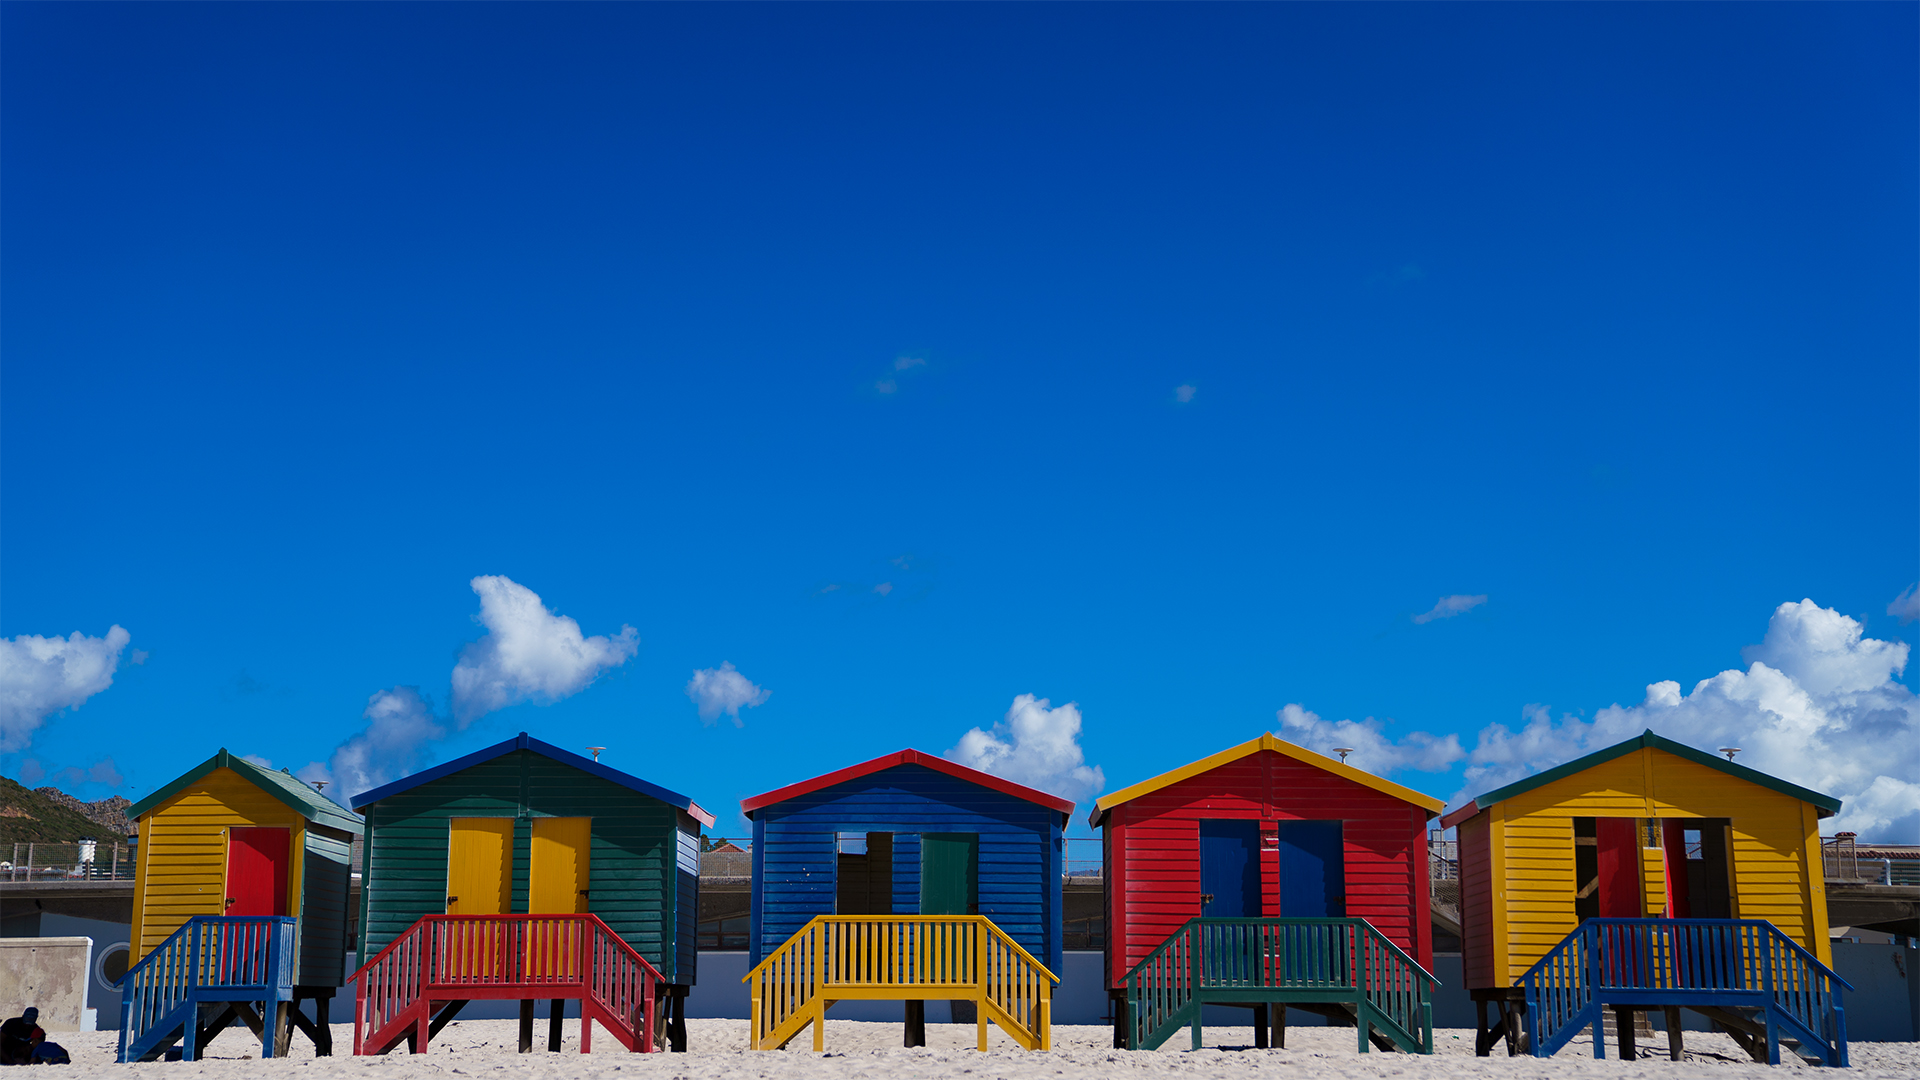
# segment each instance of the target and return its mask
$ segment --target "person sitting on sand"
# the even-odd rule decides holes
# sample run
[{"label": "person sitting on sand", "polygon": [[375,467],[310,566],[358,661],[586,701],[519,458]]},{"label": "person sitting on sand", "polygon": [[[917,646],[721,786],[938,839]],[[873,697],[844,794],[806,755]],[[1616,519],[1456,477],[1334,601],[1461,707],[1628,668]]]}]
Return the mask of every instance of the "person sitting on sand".
[{"label": "person sitting on sand", "polygon": [[46,1039],[46,1032],[37,1025],[38,1009],[33,1007],[27,1007],[21,1016],[9,1019],[0,1025],[0,1065],[23,1065],[31,1063],[36,1047]]}]

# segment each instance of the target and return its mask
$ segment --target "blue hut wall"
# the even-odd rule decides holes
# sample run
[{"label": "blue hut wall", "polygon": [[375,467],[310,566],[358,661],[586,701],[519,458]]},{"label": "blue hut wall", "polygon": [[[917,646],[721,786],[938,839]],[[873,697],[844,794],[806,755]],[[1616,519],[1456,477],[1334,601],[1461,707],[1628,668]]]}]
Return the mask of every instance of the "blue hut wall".
[{"label": "blue hut wall", "polygon": [[761,808],[754,816],[751,953],[756,964],[816,916],[833,914],[836,891],[838,833],[893,833],[893,913],[899,915],[919,914],[920,833],[978,833],[978,910],[1054,971],[1061,968],[1063,814],[1050,808],[917,765],[903,764]]}]

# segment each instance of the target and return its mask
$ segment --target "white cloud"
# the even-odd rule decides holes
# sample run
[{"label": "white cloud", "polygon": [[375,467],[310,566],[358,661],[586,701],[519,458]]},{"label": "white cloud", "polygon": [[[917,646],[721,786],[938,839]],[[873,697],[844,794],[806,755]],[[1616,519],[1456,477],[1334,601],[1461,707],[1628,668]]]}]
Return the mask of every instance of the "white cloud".
[{"label": "white cloud", "polygon": [[1650,684],[1641,704],[1603,708],[1590,721],[1564,716],[1556,722],[1544,706],[1528,706],[1519,732],[1497,723],[1482,731],[1466,772],[1468,797],[1635,736],[1647,729],[1711,753],[1723,746],[1742,747],[1738,763],[1843,800],[1842,813],[1822,825],[1826,831],[1851,830],[1879,842],[1920,842],[1920,700],[1897,679],[1908,657],[1907,644],[1864,638],[1861,623],[1807,599],[1777,607],[1761,644],[1746,651],[1747,670],[1730,669],[1698,682],[1689,694],[1671,679]]},{"label": "white cloud", "polygon": [[637,631],[624,624],[619,635],[585,637],[574,619],[550,612],[533,591],[502,576],[475,577],[470,584],[482,601],[478,619],[490,633],[465,648],[452,676],[452,713],[462,729],[484,714],[529,700],[545,705],[586,689],[605,669],[618,666],[638,653]]},{"label": "white cloud", "polygon": [[730,717],[736,727],[745,726],[739,716],[740,708],[760,706],[770,698],[770,691],[757,686],[737,671],[733,664],[724,661],[718,669],[697,669],[685,688],[686,695],[697,704],[700,717],[705,724],[712,725],[723,712]]},{"label": "white cloud", "polygon": [[1898,617],[1903,624],[1920,620],[1920,585],[1911,585],[1886,607],[1887,614]]},{"label": "white cloud", "polygon": [[271,770],[273,767],[272,761],[264,756],[252,754],[241,755],[242,759],[263,769]]},{"label": "white cloud", "polygon": [[943,757],[963,765],[1079,802],[1097,795],[1104,787],[1104,773],[1098,766],[1087,766],[1079,741],[1083,718],[1073,702],[1051,709],[1049,700],[1024,693],[1015,698],[1004,718],[989,730],[973,727]]},{"label": "white cloud", "polygon": [[1474,595],[1456,594],[1441,597],[1432,609],[1424,613],[1412,616],[1412,621],[1417,624],[1423,624],[1440,619],[1451,618],[1486,603],[1488,598],[1485,594]]},{"label": "white cloud", "polygon": [[1353,766],[1378,775],[1383,775],[1406,768],[1427,772],[1443,772],[1468,755],[1456,735],[1437,737],[1425,732],[1412,732],[1403,740],[1396,742],[1386,735],[1381,722],[1371,717],[1359,722],[1346,719],[1335,722],[1327,721],[1297,704],[1289,704],[1278,711],[1281,736],[1289,741],[1335,758],[1334,747],[1346,747],[1353,751],[1346,761]]},{"label": "white cloud", "polygon": [[891,582],[883,582],[874,586],[872,591],[882,596],[886,596],[890,594],[894,587]]},{"label": "white cloud", "polygon": [[1175,388],[1174,393],[1176,401],[1183,404],[1192,402],[1197,392],[1197,386],[1190,384],[1183,384]]},{"label": "white cloud", "polygon": [[410,774],[418,768],[425,745],[447,735],[443,721],[433,713],[431,701],[415,687],[398,686],[372,694],[363,713],[366,727],[336,748],[326,766],[312,761],[295,775],[303,781],[325,780],[337,786],[335,793],[340,801]]},{"label": "white cloud", "polygon": [[894,371],[906,371],[916,367],[926,366],[927,361],[923,358],[901,356],[894,361]]},{"label": "white cloud", "polygon": [[16,751],[29,747],[34,733],[50,715],[62,709],[75,707],[110,686],[121,654],[131,638],[127,631],[115,624],[99,639],[76,632],[67,638],[24,635],[8,640],[0,638],[0,751]]},{"label": "white cloud", "polygon": [[887,378],[876,381],[875,386],[876,393],[884,394],[892,394],[898,391],[898,383],[896,379],[890,378]]}]

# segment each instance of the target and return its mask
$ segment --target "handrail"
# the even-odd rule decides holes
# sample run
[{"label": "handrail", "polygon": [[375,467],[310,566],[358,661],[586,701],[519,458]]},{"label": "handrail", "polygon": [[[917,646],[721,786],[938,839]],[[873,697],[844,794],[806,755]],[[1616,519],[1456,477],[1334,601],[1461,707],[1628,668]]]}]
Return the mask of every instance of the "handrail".
[{"label": "handrail", "polygon": [[1763,1007],[1767,1015],[1768,1054],[1776,1063],[1782,1026],[1797,1029],[1787,1033],[1817,1044],[1817,1053],[1830,1064],[1846,1064],[1844,1013],[1839,994],[1854,987],[1768,920],[1639,918],[1635,919],[1588,919],[1521,975],[1529,1039],[1536,1056],[1549,1056],[1598,1017],[1602,997],[1622,994],[1673,1006]]},{"label": "handrail", "polygon": [[[160,1040],[170,1040],[178,1028],[184,1036],[188,1025],[197,1023],[197,1002],[227,1000],[287,1000],[292,988],[296,918],[288,916],[194,916],[126,972],[122,982],[121,1030],[117,1059],[122,1062],[148,1055]],[[272,1057],[274,1033],[269,1030],[263,1040],[263,1057]],[[192,1041],[190,1037],[182,1055],[191,1059]]]},{"label": "handrail", "polygon": [[[430,1002],[477,996],[504,996],[515,990],[529,997],[580,997],[583,1019],[598,1020],[631,1049],[651,1052],[656,1014],[656,987],[665,981],[657,970],[597,916],[589,914],[429,915],[420,918],[347,979],[356,989],[354,1054],[382,1053],[411,1030],[417,1039],[426,1032]],[[591,1024],[583,1024],[582,1052],[590,1051]]]},{"label": "handrail", "polygon": [[1398,1043],[1430,1052],[1430,998],[1438,980],[1388,937],[1362,918],[1192,918],[1135,966],[1126,978],[1129,1043],[1136,1048],[1156,1047],[1171,1031],[1191,1022],[1203,992],[1230,991],[1258,998],[1352,1003],[1358,1020],[1387,1027]]},{"label": "handrail", "polygon": [[[826,1005],[846,994],[870,998],[922,999],[928,997],[971,998],[982,1003],[981,1033],[989,1017],[1029,1050],[1050,1046],[1050,1001],[1057,976],[985,916],[816,916],[741,979],[750,984],[751,1014],[750,1045],[759,1050],[783,1045],[809,1023],[823,1021]],[[821,1042],[820,1027],[815,1027],[816,1046]]]}]

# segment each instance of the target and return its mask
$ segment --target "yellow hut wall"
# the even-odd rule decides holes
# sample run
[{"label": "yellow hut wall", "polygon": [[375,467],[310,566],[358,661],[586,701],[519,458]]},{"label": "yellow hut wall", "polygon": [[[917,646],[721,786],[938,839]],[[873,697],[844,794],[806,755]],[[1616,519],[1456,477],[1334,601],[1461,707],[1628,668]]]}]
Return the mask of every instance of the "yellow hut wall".
[{"label": "yellow hut wall", "polygon": [[139,847],[135,876],[131,961],[135,963],[196,915],[222,915],[226,893],[227,829],[237,826],[287,827],[289,832],[288,914],[297,915],[304,870],[304,816],[229,769],[220,768],[190,786],[139,819]]},{"label": "yellow hut wall", "polygon": [[[1498,803],[1483,814],[1493,849],[1493,970],[1510,986],[1576,926],[1573,818],[1585,817],[1676,818],[1726,818],[1731,820],[1731,875],[1735,917],[1768,920],[1827,964],[1831,962],[1815,807],[1797,799],[1657,749],[1644,748]],[[1664,853],[1643,845],[1639,851],[1646,914],[1662,915],[1665,902]]]}]

